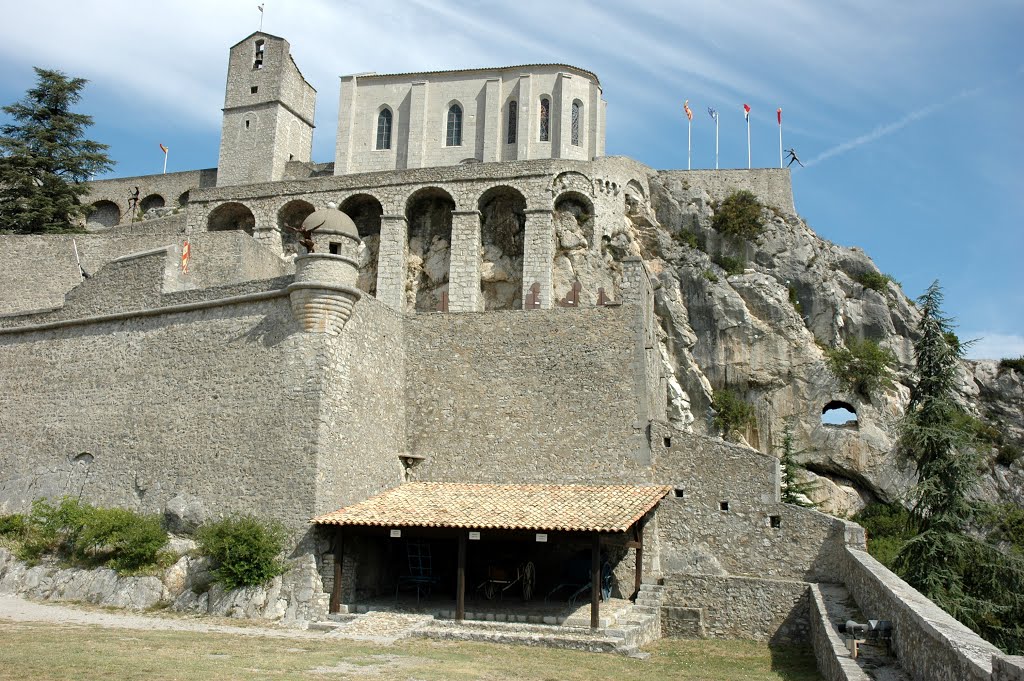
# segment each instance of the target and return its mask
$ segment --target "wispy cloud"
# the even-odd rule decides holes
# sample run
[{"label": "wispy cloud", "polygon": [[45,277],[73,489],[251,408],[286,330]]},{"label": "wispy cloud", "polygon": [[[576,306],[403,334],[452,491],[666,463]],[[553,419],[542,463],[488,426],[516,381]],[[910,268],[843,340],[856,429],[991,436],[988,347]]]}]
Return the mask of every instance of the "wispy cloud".
[{"label": "wispy cloud", "polygon": [[994,86],[1020,76],[1024,71],[1022,64],[1012,76],[987,83],[976,87],[965,89],[946,99],[918,109],[907,114],[894,122],[878,126],[869,132],[853,139],[831,147],[816,157],[809,160],[805,165],[810,167],[828,159],[876,141],[928,116],[948,107],[958,101],[976,96],[982,92]]},{"label": "wispy cloud", "polygon": [[1014,358],[1024,356],[1024,336],[1012,334],[981,332],[975,334],[965,333],[961,336],[965,338],[973,338],[977,339],[970,347],[967,352],[968,357],[972,359],[991,359]]}]

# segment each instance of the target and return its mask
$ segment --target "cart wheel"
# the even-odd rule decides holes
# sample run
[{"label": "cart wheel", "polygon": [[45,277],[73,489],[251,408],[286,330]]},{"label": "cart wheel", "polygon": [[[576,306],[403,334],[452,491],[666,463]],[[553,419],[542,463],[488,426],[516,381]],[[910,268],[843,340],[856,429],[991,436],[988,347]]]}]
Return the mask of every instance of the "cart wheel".
[{"label": "cart wheel", "polygon": [[494,582],[489,581],[483,585],[483,589],[484,595],[487,600],[493,600],[496,595],[496,588]]},{"label": "cart wheel", "polygon": [[533,594],[535,583],[535,567],[533,562],[529,561],[523,566],[521,578],[522,580],[522,594],[525,601],[531,600]]}]

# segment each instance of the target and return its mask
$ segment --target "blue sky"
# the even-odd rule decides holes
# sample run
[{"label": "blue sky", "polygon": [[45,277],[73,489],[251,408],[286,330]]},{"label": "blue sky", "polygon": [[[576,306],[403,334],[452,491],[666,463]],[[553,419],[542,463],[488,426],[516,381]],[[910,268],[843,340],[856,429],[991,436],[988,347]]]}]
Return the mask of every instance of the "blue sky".
[{"label": "blue sky", "polygon": [[[693,168],[714,166],[714,129],[706,107],[720,110],[720,166],[745,167],[747,143],[741,104],[750,103],[753,166],[778,165],[776,107],[783,107],[785,147],[795,147],[807,166],[792,173],[797,209],[820,235],[841,244],[861,247],[913,297],[938,278],[963,338],[981,338],[971,355],[999,358],[1024,354],[1024,292],[1020,276],[1024,239],[1024,134],[1020,133],[1024,103],[1024,3],[1020,0],[840,1],[772,2],[740,0],[724,3],[518,0],[514,2],[266,0],[265,31],[288,38],[299,67],[318,91],[314,161],[333,161],[339,75],[368,71],[393,72],[563,61],[598,73],[608,105],[607,153],[629,155],[655,168],[686,168],[685,98],[693,110]],[[91,81],[80,109],[96,119],[90,137],[110,145],[118,176],[160,172],[163,158],[157,144],[169,146],[169,171],[216,166],[228,47],[258,28],[257,0],[136,2],[50,0],[42,13],[34,3],[8,3],[0,30],[0,103],[16,101],[33,82],[32,65],[55,68]]]}]

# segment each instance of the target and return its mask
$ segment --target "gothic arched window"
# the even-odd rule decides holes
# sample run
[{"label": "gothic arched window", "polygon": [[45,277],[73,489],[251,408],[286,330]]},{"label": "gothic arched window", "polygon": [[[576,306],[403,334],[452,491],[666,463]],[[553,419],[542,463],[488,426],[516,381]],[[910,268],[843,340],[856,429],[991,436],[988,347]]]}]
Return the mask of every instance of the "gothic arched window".
[{"label": "gothic arched window", "polygon": [[547,97],[540,100],[540,110],[539,141],[545,142],[550,141],[550,101]]},{"label": "gothic arched window", "polygon": [[462,138],[462,108],[457,104],[452,104],[448,111],[447,122],[446,146],[461,146]]},{"label": "gothic arched window", "polygon": [[571,117],[571,145],[580,146],[580,129],[582,113],[582,104],[579,100],[575,100],[572,104]]},{"label": "gothic arched window", "polygon": [[508,110],[508,118],[507,141],[508,144],[512,144],[516,143],[517,139],[518,111],[517,101],[509,101]]},{"label": "gothic arched window", "polygon": [[385,108],[380,111],[377,122],[377,126],[376,149],[383,150],[391,148],[392,118],[392,113],[390,109]]}]

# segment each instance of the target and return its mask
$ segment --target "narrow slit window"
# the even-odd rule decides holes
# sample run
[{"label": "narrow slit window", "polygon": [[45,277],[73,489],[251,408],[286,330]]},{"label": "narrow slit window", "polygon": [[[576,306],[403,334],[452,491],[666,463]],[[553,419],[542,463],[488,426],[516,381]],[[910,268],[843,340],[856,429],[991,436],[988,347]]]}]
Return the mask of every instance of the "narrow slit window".
[{"label": "narrow slit window", "polygon": [[540,102],[539,141],[544,142],[550,141],[550,100],[547,98],[542,98]]},{"label": "narrow slit window", "polygon": [[517,101],[510,101],[508,107],[508,118],[507,141],[508,144],[515,144],[517,140],[518,110]]},{"label": "narrow slit window", "polygon": [[253,65],[253,69],[262,69],[264,58],[264,51],[265,41],[261,39],[255,42],[255,52]]},{"label": "narrow slit window", "polygon": [[377,130],[376,149],[381,150],[391,149],[391,139],[393,116],[390,109],[385,108],[380,111],[377,122]]},{"label": "narrow slit window", "polygon": [[457,104],[453,104],[449,109],[447,119],[446,142],[446,146],[461,146],[462,140],[462,108]]},{"label": "narrow slit window", "polygon": [[574,101],[572,105],[571,116],[571,144],[575,146],[580,146],[580,129],[582,110],[582,104],[578,101]]}]

